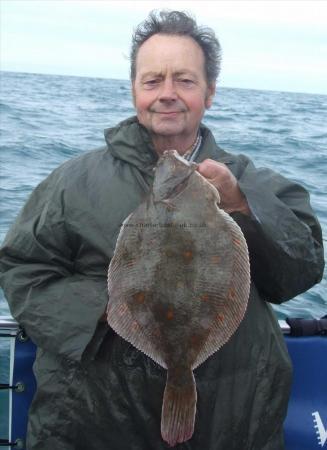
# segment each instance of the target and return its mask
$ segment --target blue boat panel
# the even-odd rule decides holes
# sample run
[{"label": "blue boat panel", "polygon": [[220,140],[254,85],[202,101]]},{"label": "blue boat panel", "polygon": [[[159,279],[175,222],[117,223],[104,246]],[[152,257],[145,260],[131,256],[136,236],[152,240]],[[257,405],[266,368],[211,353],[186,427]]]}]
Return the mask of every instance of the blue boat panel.
[{"label": "blue boat panel", "polygon": [[287,418],[284,425],[285,433],[286,450],[320,450],[327,447],[327,337],[312,336],[314,337],[286,337],[287,347],[292,360],[294,369],[291,397],[289,402]]},{"label": "blue boat panel", "polygon": [[12,391],[12,416],[11,441],[14,442],[18,439],[25,441],[26,434],[28,410],[35,392],[36,384],[32,368],[35,357],[36,348],[33,342],[29,339],[22,341],[16,336],[15,343],[15,351],[13,377],[12,383],[13,385],[22,384],[23,388],[23,392],[18,389]]}]

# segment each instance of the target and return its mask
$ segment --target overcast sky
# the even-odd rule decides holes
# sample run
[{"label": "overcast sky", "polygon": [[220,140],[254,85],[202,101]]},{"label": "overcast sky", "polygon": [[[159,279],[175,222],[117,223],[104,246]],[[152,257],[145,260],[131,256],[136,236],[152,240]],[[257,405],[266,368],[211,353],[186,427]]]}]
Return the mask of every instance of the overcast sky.
[{"label": "overcast sky", "polygon": [[152,9],[167,8],[185,10],[193,13],[199,24],[211,26],[215,31],[223,48],[222,71],[219,84],[224,86],[327,94],[327,1],[321,0],[302,1],[296,0],[242,0],[180,1],[158,0],[138,1],[38,0],[0,0],[1,10],[0,35],[1,39],[0,56],[1,70],[73,75],[125,79],[129,77],[129,63],[128,58],[131,35],[135,26],[143,20]]}]

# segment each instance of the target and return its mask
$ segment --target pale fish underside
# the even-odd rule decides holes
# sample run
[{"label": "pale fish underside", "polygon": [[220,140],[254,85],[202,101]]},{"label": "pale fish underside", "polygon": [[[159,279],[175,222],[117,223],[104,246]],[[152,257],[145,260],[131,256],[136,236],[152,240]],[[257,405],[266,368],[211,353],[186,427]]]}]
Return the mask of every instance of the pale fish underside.
[{"label": "pale fish underside", "polygon": [[194,429],[197,395],[193,370],[224,345],[238,328],[246,311],[250,286],[250,273],[248,252],[245,239],[240,229],[230,216],[218,207],[219,197],[217,190],[195,170],[197,166],[181,158],[175,150],[169,150],[159,159],[156,169],[154,185],[150,195],[123,223],[117,241],[115,252],[109,267],[108,278],[109,301],[107,311],[108,323],[116,332],[167,370],[167,380],[163,398],[161,425],[161,436],[171,447],[192,438]]}]

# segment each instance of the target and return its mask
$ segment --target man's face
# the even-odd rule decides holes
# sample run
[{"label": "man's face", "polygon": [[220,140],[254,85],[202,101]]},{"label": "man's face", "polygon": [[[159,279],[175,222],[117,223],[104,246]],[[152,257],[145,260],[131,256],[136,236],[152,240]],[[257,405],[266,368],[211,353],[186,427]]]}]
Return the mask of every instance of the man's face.
[{"label": "man's face", "polygon": [[139,121],[155,136],[178,137],[188,141],[196,136],[197,130],[206,108],[210,108],[215,90],[215,85],[208,86],[206,81],[204,67],[204,56],[201,48],[191,37],[173,36],[156,34],[147,40],[139,49],[136,61],[136,75],[133,84],[133,97]]}]

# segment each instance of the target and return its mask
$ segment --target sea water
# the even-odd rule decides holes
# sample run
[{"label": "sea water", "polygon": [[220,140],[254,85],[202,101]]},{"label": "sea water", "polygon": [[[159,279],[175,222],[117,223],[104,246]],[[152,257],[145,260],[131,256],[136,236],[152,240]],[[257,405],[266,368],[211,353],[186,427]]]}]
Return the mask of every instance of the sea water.
[{"label": "sea water", "polygon": [[[0,72],[0,120],[1,142],[0,158],[1,166],[0,181],[1,197],[0,242],[4,240],[5,235],[33,188],[55,168],[66,160],[104,144],[103,130],[134,114],[130,85],[127,80],[119,80],[4,72]],[[310,192],[312,206],[320,221],[325,239],[327,235],[327,96],[296,93],[224,88],[218,87],[212,108],[206,112],[204,122],[212,131],[218,144],[224,149],[235,154],[243,153],[252,159],[257,167],[268,167],[301,184]],[[327,279],[326,271],[322,282],[305,293],[279,306],[274,307],[279,318],[291,317],[320,317],[327,314]],[[5,345],[0,343],[0,382],[5,382],[4,377],[9,364],[1,359],[1,346]],[[10,313],[2,293],[0,293],[0,315]],[[4,436],[0,424],[0,435]]]},{"label": "sea water", "polygon": [[[1,169],[0,178],[1,198],[0,241],[4,239],[6,233],[33,188],[55,168],[66,160],[104,144],[103,130],[134,114],[129,81],[121,80],[0,72],[0,93]],[[224,149],[234,154],[243,153],[252,159],[257,166],[268,167],[301,184],[310,192],[312,206],[322,225],[324,236],[327,236],[327,96],[320,95],[224,88],[218,88],[212,108],[206,112],[204,122],[212,131],[219,145]],[[305,293],[277,308],[278,316],[319,317],[327,313],[327,273],[321,283]],[[9,313],[3,294],[0,298],[0,315]]]}]

